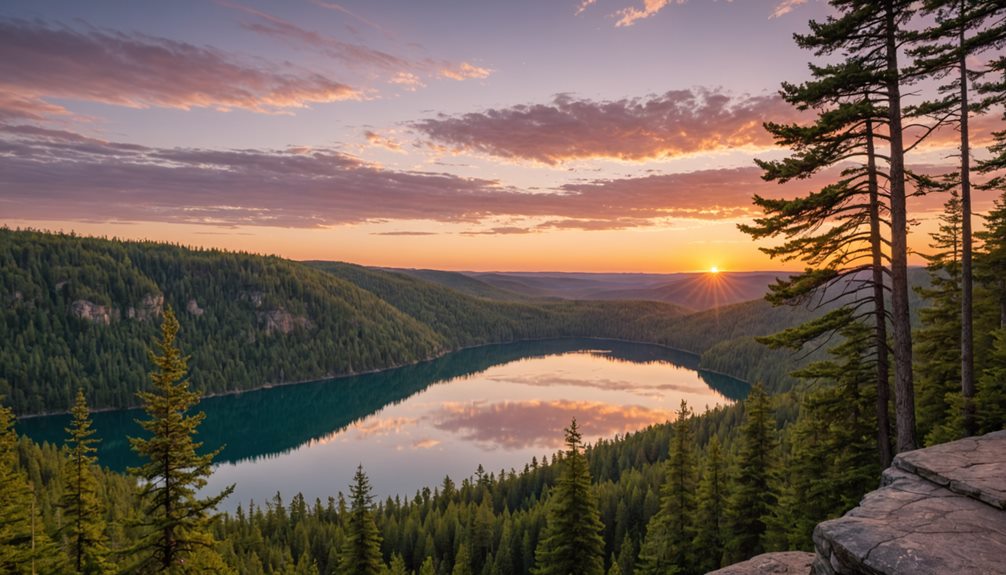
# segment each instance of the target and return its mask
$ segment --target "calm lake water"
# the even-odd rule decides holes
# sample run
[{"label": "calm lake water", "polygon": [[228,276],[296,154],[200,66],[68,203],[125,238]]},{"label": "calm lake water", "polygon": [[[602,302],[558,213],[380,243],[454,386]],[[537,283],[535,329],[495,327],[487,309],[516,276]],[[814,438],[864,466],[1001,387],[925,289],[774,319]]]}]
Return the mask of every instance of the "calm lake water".
[{"label": "calm lake water", "polygon": [[[562,429],[576,416],[586,441],[591,442],[666,421],[683,398],[697,411],[743,398],[748,384],[725,376],[696,370],[697,357],[657,346],[606,340],[568,339],[487,346],[460,351],[434,361],[374,374],[273,388],[202,400],[198,408],[207,413],[198,438],[209,448],[224,447],[206,492],[215,492],[234,482],[238,487],[222,508],[231,510],[251,500],[261,503],[280,491],[286,500],[299,491],[310,501],[346,491],[357,464],[363,464],[378,497],[413,494],[422,487],[438,485],[447,474],[457,481],[472,475],[480,462],[487,471],[520,469],[535,456],[549,455],[562,446]],[[93,419],[100,443],[99,462],[120,471],[138,463],[126,438],[142,433],[134,419],[143,415],[139,410],[94,413]],[[62,415],[21,420],[16,429],[38,441],[62,442],[70,417]]]}]

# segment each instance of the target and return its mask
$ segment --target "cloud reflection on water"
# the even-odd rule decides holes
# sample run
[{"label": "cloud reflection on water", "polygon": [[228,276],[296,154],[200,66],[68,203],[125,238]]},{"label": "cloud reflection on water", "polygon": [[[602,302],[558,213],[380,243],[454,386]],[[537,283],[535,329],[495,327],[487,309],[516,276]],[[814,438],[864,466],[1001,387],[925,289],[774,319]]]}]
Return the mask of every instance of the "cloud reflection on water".
[{"label": "cloud reflection on water", "polygon": [[434,427],[460,435],[467,441],[476,442],[483,450],[517,450],[531,447],[556,448],[562,445],[563,430],[574,416],[586,438],[608,437],[664,422],[674,417],[672,412],[635,405],[615,405],[599,402],[559,400],[528,400],[485,403],[446,402],[431,415]]}]

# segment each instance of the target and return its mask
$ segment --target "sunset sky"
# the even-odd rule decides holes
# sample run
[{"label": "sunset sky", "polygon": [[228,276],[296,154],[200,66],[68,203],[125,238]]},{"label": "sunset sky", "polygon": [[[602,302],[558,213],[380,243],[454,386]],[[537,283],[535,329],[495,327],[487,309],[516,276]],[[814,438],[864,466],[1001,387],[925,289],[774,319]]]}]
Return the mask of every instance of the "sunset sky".
[{"label": "sunset sky", "polygon": [[[508,0],[504,2],[297,0],[270,3],[242,0],[59,2],[35,0],[0,3],[0,224],[272,253],[296,259],[344,260],[369,265],[476,270],[680,271],[794,268],[767,259],[735,225],[752,217],[751,194],[792,196],[814,188],[814,181],[784,187],[761,181],[751,159],[782,157],[760,123],[802,118],[775,95],[781,81],[803,81],[811,55],[797,48],[791,36],[829,13],[827,4],[814,0]],[[916,167],[944,163],[953,151],[953,134],[945,134],[908,158]],[[922,250],[941,197],[915,202],[913,247]],[[977,120],[976,147],[987,143],[995,118]],[[975,201],[978,211],[992,203],[986,191]]]}]

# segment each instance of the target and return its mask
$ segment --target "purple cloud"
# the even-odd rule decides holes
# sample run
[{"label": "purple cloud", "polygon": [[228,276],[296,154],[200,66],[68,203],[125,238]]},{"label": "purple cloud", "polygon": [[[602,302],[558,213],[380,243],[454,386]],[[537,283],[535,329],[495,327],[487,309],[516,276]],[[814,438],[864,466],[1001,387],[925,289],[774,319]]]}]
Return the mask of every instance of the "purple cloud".
[{"label": "purple cloud", "polygon": [[560,93],[548,104],[521,105],[455,116],[442,115],[413,123],[412,127],[433,142],[457,151],[476,152],[509,159],[530,160],[554,165],[565,161],[595,158],[607,158],[636,161],[665,158],[700,152],[746,146],[766,147],[773,145],[772,137],[761,127],[764,121],[786,122],[798,119],[801,115],[776,95],[736,97],[705,89],[670,91],[662,95],[613,101],[591,101]]},{"label": "purple cloud", "polygon": [[91,101],[139,108],[158,107],[186,109],[204,107],[223,110],[238,109],[269,112],[317,103],[360,98],[362,93],[350,86],[293,66],[244,61],[236,56],[214,48],[143,35],[89,28],[81,30],[24,20],[0,20],[0,93],[7,94],[0,101],[6,111],[11,109],[11,102],[20,102],[21,111],[51,106],[40,99],[46,97]]}]

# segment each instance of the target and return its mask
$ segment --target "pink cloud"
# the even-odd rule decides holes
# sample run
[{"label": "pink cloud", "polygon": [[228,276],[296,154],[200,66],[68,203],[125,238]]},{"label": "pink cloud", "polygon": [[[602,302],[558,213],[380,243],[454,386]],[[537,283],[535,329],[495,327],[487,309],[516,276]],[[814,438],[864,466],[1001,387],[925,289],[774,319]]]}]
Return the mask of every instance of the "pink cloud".
[{"label": "pink cloud", "polygon": [[41,100],[48,97],[91,101],[138,108],[157,107],[186,109],[204,107],[226,110],[237,109],[265,112],[301,107],[311,104],[361,98],[361,93],[350,86],[292,66],[245,62],[233,55],[211,47],[199,46],[161,38],[88,28],[84,31],[20,20],[0,20],[0,90],[39,107],[47,105]]},{"label": "pink cloud", "polygon": [[536,447],[550,449],[562,445],[563,429],[568,426],[571,419],[575,417],[584,435],[589,438],[608,437],[637,430],[651,425],[665,422],[673,418],[673,412],[632,405],[624,406],[595,402],[558,400],[552,401],[530,400],[487,404],[447,403],[432,415],[435,427],[461,435],[467,440],[477,442],[490,449],[500,448],[510,450]]},{"label": "pink cloud", "polygon": [[[247,30],[282,41],[298,49],[315,51],[349,66],[360,69],[378,71],[384,74],[390,83],[404,85],[413,90],[423,84],[419,75],[457,80],[478,79],[487,78],[492,70],[466,62],[455,62],[430,58],[414,59],[399,56],[359,44],[344,41],[329,35],[306,29],[289,21],[259,10],[227,0],[218,0],[219,4],[232,8],[253,18],[241,24]],[[335,4],[315,2],[319,6],[348,13],[343,7]]]},{"label": "pink cloud", "polygon": [[[471,233],[516,234],[566,229],[599,230],[649,226],[675,218],[706,220],[743,219],[759,213],[750,203],[753,193],[771,197],[802,195],[835,179],[837,170],[783,186],[762,180],[758,167],[708,170],[630,178],[601,179],[567,184],[549,190],[530,192],[510,187],[493,180],[462,177],[446,173],[393,170],[371,164],[337,150],[322,148],[215,150],[192,148],[159,148],[105,141],[66,131],[33,126],[0,124],[0,211],[7,220],[146,221],[231,226],[317,227],[390,220],[424,220],[489,227]],[[925,198],[918,202],[920,209],[938,208],[942,200]]]},{"label": "pink cloud", "polygon": [[[628,7],[618,11],[615,15],[620,18],[616,21],[616,26],[621,27],[632,26],[636,21],[648,18],[656,14],[669,4],[671,0],[643,0],[643,7]],[[678,5],[684,3],[684,0],[677,0]]]},{"label": "pink cloud", "polygon": [[734,96],[707,89],[670,91],[659,96],[608,101],[578,99],[569,95],[558,95],[549,104],[530,104],[453,116],[443,115],[414,123],[413,127],[433,142],[457,151],[482,153],[509,159],[530,160],[554,165],[565,161],[600,158],[640,161],[745,146],[768,147],[773,145],[772,136],[761,126],[764,121],[786,122],[799,120],[803,115],[776,95]]}]

